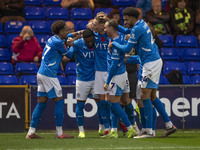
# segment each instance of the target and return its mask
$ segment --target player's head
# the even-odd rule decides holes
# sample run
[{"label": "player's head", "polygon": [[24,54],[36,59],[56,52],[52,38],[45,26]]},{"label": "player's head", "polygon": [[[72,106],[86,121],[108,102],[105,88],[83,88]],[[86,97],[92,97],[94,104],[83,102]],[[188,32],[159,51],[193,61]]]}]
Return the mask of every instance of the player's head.
[{"label": "player's head", "polygon": [[76,32],[75,31],[75,27],[73,23],[74,22],[68,21],[65,22],[65,23],[67,27],[68,33]]},{"label": "player's head", "polygon": [[134,25],[138,19],[139,15],[140,15],[138,10],[136,8],[132,7],[128,7],[124,9],[122,13],[123,13],[123,17],[125,26],[129,28],[134,26]]},{"label": "player's head", "polygon": [[115,19],[111,19],[105,23],[104,30],[107,34],[107,35],[111,37],[115,31],[116,33],[118,29],[118,24],[116,20]]},{"label": "player's head", "polygon": [[102,13],[98,14],[97,15],[94,19],[93,24],[93,28],[95,32],[102,34],[104,34],[104,25],[105,23],[108,19],[107,15],[105,18],[105,13],[100,12]]},{"label": "player's head", "polygon": [[61,39],[65,39],[67,36],[67,27],[64,21],[59,20],[55,22],[54,22],[51,27],[51,31],[56,35],[58,35]]},{"label": "player's head", "polygon": [[84,41],[86,44],[86,46],[87,44],[89,48],[93,48],[94,44],[94,35],[93,31],[89,29],[85,29],[83,32],[83,37]]}]

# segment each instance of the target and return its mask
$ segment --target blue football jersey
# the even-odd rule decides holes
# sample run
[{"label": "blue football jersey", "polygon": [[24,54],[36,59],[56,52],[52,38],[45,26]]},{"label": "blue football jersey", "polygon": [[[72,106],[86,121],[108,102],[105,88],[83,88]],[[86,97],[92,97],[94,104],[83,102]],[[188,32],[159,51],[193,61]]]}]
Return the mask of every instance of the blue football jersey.
[{"label": "blue football jersey", "polygon": [[133,43],[137,53],[139,56],[141,60],[141,63],[142,65],[148,62],[154,61],[160,59],[160,55],[159,54],[157,45],[155,44],[153,36],[149,27],[142,18],[140,21],[139,19],[131,30],[130,40],[129,38],[128,42],[131,43]]},{"label": "blue football jersey", "polygon": [[57,36],[55,35],[51,37],[48,40],[43,52],[42,57],[41,65],[38,71],[38,73],[39,73],[46,76],[51,77],[57,77],[57,72],[63,57],[63,55],[66,55],[67,57],[68,51],[64,43],[64,40],[62,40]]},{"label": "blue football jersey", "polygon": [[109,36],[108,38],[107,34],[101,35],[99,33],[95,33],[95,69],[96,71],[100,71],[107,72],[107,64],[106,60],[107,56],[107,50],[109,42]]},{"label": "blue football jersey", "polygon": [[[124,61],[125,53],[124,53],[117,49],[113,47],[111,52],[108,48],[107,61],[108,67],[108,71],[110,71],[111,65],[112,64],[112,60],[118,60],[118,64],[116,64],[117,66],[116,74],[114,75],[119,75],[124,73],[126,70],[125,62]],[[119,36],[111,40],[114,41],[120,44],[124,45],[125,41],[125,35],[121,33],[119,33]]]},{"label": "blue football jersey", "polygon": [[85,81],[90,81],[94,80],[95,76],[95,71],[94,67],[95,61],[94,52],[94,48],[92,49],[88,48],[88,47],[85,43],[83,39],[84,38],[82,38],[75,41],[74,42],[74,54],[77,67],[76,73],[77,77],[76,79],[78,80]]}]

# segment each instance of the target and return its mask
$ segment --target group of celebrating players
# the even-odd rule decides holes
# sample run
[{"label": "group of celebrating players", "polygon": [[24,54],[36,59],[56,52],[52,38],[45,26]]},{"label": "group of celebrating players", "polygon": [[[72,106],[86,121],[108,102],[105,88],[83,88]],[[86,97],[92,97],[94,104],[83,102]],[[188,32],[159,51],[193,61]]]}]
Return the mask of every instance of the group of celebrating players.
[{"label": "group of celebrating players", "polygon": [[[63,21],[56,21],[51,28],[54,35],[49,38],[43,52],[41,65],[37,74],[38,92],[37,90],[38,103],[32,114],[32,118],[30,127],[26,137],[27,139],[42,138],[35,133],[36,129],[41,117],[43,110],[45,109],[48,98],[52,98],[55,102],[56,136],[56,138],[74,138],[64,133],[62,129],[63,115],[63,108],[64,102],[62,96],[62,89],[57,78],[57,71],[64,55],[71,59],[74,54],[77,68],[76,75],[76,97],[77,101],[76,110],[76,118],[79,130],[78,138],[85,138],[84,123],[84,106],[89,94],[92,94],[97,106],[97,114],[99,122],[99,133],[101,138],[118,138],[118,121],[123,122],[126,131],[123,135],[127,138],[150,138],[155,136],[156,114],[156,109],[165,122],[166,129],[162,137],[166,137],[178,130],[173,124],[169,118],[162,103],[156,95],[162,66],[162,61],[159,54],[157,45],[155,43],[150,29],[143,19],[138,19],[139,13],[137,9],[133,7],[128,7],[123,10],[123,15],[124,23],[128,28],[121,27],[114,19],[108,19],[107,15],[103,12],[99,12],[91,23],[87,24],[87,29],[74,33],[68,34],[66,26]],[[140,68],[138,72],[138,77],[137,98],[141,117],[142,131],[137,130],[134,115],[134,110],[131,99],[129,97],[129,82],[124,61],[125,53],[130,53],[133,47],[137,55],[129,57],[127,63],[140,64]],[[82,38],[78,39],[74,36],[81,34]],[[126,34],[130,34],[130,39],[126,40]]]}]

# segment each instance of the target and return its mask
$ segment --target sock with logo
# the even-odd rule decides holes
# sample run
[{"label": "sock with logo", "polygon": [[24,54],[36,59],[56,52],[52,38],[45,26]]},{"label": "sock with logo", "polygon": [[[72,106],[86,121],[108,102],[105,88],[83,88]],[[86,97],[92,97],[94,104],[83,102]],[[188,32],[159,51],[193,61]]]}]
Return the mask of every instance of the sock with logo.
[{"label": "sock with logo", "polygon": [[142,128],[145,129],[146,127],[146,125],[144,115],[144,107],[139,108],[140,111],[141,121]]},{"label": "sock with logo", "polygon": [[102,106],[101,116],[105,129],[106,130],[110,128],[110,118],[108,118],[108,114],[111,112],[108,112],[107,104],[105,100],[100,100],[100,102]]},{"label": "sock with logo", "polygon": [[157,116],[157,115],[155,107],[153,107],[153,119],[152,130],[154,130],[154,132],[156,128]]},{"label": "sock with logo", "polygon": [[30,126],[34,128],[36,128],[39,122],[43,112],[46,107],[47,103],[48,102],[43,102],[45,103],[38,103],[36,107],[33,112],[32,116],[31,125]]},{"label": "sock with logo", "polygon": [[125,109],[126,115],[127,113],[128,118],[132,125],[136,123],[135,122],[134,109],[131,101],[129,104],[124,107]]},{"label": "sock with logo", "polygon": [[153,118],[152,112],[153,114],[152,109],[152,104],[150,99],[145,99],[144,101],[143,99],[144,111],[144,115],[146,127],[146,129],[149,129],[147,130],[151,129],[152,132],[152,116]]},{"label": "sock with logo", "polygon": [[85,103],[83,102],[77,102],[76,109],[76,118],[78,126],[83,126],[84,120],[84,111],[83,111]]},{"label": "sock with logo", "polygon": [[[102,107],[100,102],[96,102],[97,106],[97,114],[99,122],[99,128],[100,126],[99,130],[102,130],[103,121],[102,120],[101,115]],[[100,129],[100,128],[101,128],[102,129]]]},{"label": "sock with logo", "polygon": [[111,128],[112,128],[116,129],[118,126],[118,117],[117,116],[111,108],[110,114],[111,124]]}]

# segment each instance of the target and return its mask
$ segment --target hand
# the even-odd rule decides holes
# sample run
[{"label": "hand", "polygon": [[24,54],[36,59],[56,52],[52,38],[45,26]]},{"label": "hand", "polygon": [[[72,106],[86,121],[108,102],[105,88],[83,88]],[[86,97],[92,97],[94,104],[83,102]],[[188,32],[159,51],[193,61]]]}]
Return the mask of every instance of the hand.
[{"label": "hand", "polygon": [[104,88],[107,92],[109,85],[105,83],[104,86]]},{"label": "hand", "polygon": [[22,40],[30,40],[30,34],[29,33],[25,33],[22,38],[24,39]]},{"label": "hand", "polygon": [[73,46],[73,42],[74,42],[73,38],[69,37],[66,42],[65,44],[68,46]]},{"label": "hand", "polygon": [[129,40],[130,36],[130,34],[128,34],[125,36],[125,40]]},{"label": "hand", "polygon": [[111,41],[108,46],[109,50],[112,51],[112,48],[113,46]]},{"label": "hand", "polygon": [[39,57],[37,56],[34,57],[34,62],[39,62]]}]

